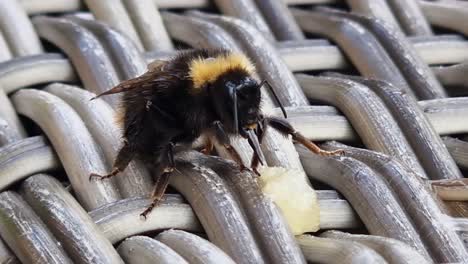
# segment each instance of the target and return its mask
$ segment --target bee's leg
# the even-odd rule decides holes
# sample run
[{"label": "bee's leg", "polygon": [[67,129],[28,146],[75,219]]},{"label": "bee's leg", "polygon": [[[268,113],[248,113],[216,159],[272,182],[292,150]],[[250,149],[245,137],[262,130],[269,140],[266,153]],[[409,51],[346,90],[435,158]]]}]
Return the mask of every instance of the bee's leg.
[{"label": "bee's leg", "polygon": [[241,170],[245,170],[248,169],[243,163],[241,158],[239,154],[233,147],[230,142],[229,136],[227,135],[221,122],[216,120],[213,124],[215,132],[215,136],[219,143],[222,144],[224,148],[228,151],[230,155],[239,166]]},{"label": "bee's leg", "polygon": [[153,208],[157,206],[162,199],[169,182],[169,180],[171,173],[174,169],[175,168],[166,167],[161,175],[157,178],[153,191],[151,195],[152,203],[139,215],[145,219],[146,219],[147,215],[151,212]]},{"label": "bee's leg", "polygon": [[265,123],[273,128],[282,134],[286,136],[291,135],[294,140],[300,143],[306,147],[311,151],[316,154],[320,155],[325,156],[339,155],[345,153],[341,149],[333,151],[327,151],[322,149],[315,144],[293,128],[289,122],[284,119],[273,117],[265,117]]},{"label": "bee's leg", "polygon": [[[262,119],[257,123],[257,127],[255,128],[255,132],[257,136],[258,143],[260,146],[264,138],[265,130],[264,121],[262,116]],[[260,159],[259,155],[254,152],[252,159],[251,166],[252,170],[259,176],[260,176],[260,174],[257,169],[260,163],[262,163],[262,165],[266,164],[266,160],[263,156],[264,162],[261,162]],[[263,151],[262,154],[263,155]]]},{"label": "bee's leg", "polygon": [[261,175],[257,169],[258,169],[258,166],[260,162],[258,161],[260,160],[257,154],[254,153],[252,159],[251,164],[251,168],[256,175],[259,176]]},{"label": "bee's leg", "polygon": [[257,136],[259,143],[262,144],[264,138],[265,132],[266,127],[267,129],[267,125],[265,119],[263,115],[260,115],[259,118],[259,122],[258,120],[257,125],[255,129],[255,132]]},{"label": "bee's leg", "polygon": [[113,165],[112,170],[109,174],[104,175],[100,175],[95,173],[91,173],[89,177],[89,180],[97,179],[101,180],[113,177],[114,176],[123,171],[128,165],[135,155],[135,151],[134,151],[133,147],[131,147],[127,141],[124,141],[124,144],[119,151]]},{"label": "bee's leg", "polygon": [[249,144],[251,147],[253,151],[251,166],[252,170],[259,176],[260,176],[260,174],[257,169],[258,165],[260,164],[264,165],[266,164],[266,160],[260,146],[258,134],[256,134],[256,127],[252,129],[242,129],[241,132],[241,136],[242,136],[247,139]]},{"label": "bee's leg", "polygon": [[153,208],[157,206],[162,199],[165,192],[168,186],[171,173],[175,170],[174,147],[174,145],[171,141],[167,146],[162,154],[161,166],[163,166],[162,174],[156,179],[155,185],[153,191],[151,195],[152,201],[150,205],[139,215],[145,219],[146,219],[147,214],[151,212]]},{"label": "bee's leg", "polygon": [[205,146],[200,152],[206,155],[209,155],[213,152],[214,146],[213,142],[209,136],[206,139]]}]

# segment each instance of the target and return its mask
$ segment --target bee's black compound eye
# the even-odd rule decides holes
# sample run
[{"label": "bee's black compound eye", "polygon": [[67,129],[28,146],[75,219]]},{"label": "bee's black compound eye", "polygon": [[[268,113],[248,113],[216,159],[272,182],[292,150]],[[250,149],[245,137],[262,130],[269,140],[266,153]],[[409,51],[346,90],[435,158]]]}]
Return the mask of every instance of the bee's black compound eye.
[{"label": "bee's black compound eye", "polygon": [[241,98],[246,98],[250,97],[255,96],[260,93],[260,88],[257,83],[258,82],[248,80],[240,84],[237,88],[237,93],[240,99]]}]

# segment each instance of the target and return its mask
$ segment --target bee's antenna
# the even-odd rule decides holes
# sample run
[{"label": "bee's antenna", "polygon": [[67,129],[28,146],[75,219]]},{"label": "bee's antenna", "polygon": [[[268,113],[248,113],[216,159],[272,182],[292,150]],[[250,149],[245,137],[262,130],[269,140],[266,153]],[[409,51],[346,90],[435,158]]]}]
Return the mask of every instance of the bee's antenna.
[{"label": "bee's antenna", "polygon": [[274,90],[267,80],[266,79],[260,82],[259,87],[261,87],[265,84],[267,84],[269,88],[269,89],[273,95],[279,106],[285,118],[287,118],[287,114],[285,109],[281,103]]},{"label": "bee's antenna", "polygon": [[230,88],[230,96],[232,100],[233,104],[233,108],[234,122],[234,130],[235,134],[237,134],[239,133],[238,128],[239,127],[238,120],[238,116],[237,99],[237,90],[236,88],[232,88],[231,90]]}]

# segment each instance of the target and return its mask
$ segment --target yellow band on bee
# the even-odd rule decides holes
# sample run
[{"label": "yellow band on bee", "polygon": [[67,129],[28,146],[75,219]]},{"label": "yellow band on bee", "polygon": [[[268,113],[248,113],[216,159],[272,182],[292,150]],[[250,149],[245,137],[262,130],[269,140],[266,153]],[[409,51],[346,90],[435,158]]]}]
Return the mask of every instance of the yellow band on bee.
[{"label": "yellow band on bee", "polygon": [[189,74],[193,82],[194,89],[199,89],[206,84],[214,81],[220,76],[226,72],[233,69],[241,69],[246,71],[247,73],[252,74],[254,73],[255,69],[253,65],[250,61],[244,54],[240,53],[229,53],[227,54],[223,54],[213,58],[201,58],[195,59],[191,62],[190,67],[190,72]]}]

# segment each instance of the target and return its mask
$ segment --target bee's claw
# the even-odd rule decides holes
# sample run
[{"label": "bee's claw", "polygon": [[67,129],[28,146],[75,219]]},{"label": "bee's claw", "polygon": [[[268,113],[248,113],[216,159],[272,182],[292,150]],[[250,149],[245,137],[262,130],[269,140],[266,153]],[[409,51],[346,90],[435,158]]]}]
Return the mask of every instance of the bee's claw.
[{"label": "bee's claw", "polygon": [[346,154],[345,150],[341,149],[340,149],[338,150],[337,151],[337,155],[344,156]]},{"label": "bee's claw", "polygon": [[261,175],[258,171],[257,168],[254,168],[253,170],[254,174],[258,177],[262,176]]},{"label": "bee's claw", "polygon": [[113,169],[111,173],[104,175],[97,174],[95,173],[91,173],[89,177],[89,181],[98,180],[102,180],[113,177],[114,176],[120,172],[120,170],[118,169]]},{"label": "bee's claw", "polygon": [[320,152],[318,154],[322,156],[341,156],[345,154],[345,151],[342,149],[337,149],[339,150],[330,151],[320,150]]},{"label": "bee's claw", "polygon": [[155,198],[149,206],[140,214],[140,218],[145,221],[147,219],[147,215],[156,207],[158,206],[160,201],[161,201],[161,198]]},{"label": "bee's claw", "polygon": [[147,215],[151,212],[153,208],[151,207],[146,208],[140,215],[140,218],[144,221],[146,221],[147,217]]},{"label": "bee's claw", "polygon": [[150,212],[146,212],[146,209],[144,212],[140,214],[140,219],[144,221],[146,221],[147,217],[145,216]]},{"label": "bee's claw", "polygon": [[89,177],[89,180],[90,182],[95,180],[98,181],[96,180],[101,180],[104,176],[94,173],[91,173]]}]

